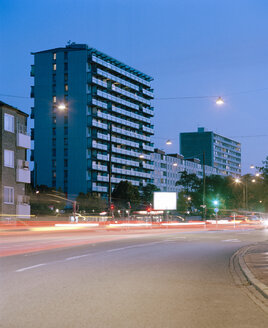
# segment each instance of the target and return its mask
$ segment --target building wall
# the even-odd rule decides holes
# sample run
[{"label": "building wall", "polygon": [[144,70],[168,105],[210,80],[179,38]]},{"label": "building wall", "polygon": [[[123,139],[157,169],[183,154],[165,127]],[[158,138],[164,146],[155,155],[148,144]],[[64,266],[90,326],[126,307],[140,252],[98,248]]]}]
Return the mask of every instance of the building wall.
[{"label": "building wall", "polygon": [[205,131],[204,128],[199,128],[198,132],[180,133],[180,151],[185,158],[197,157],[203,164],[203,152],[205,152],[205,164],[217,168],[223,175],[240,176],[241,174],[241,144],[238,142],[229,138],[224,137],[215,133],[211,131]]},{"label": "building wall", "polygon": [[[96,50],[85,45],[70,45],[65,48],[58,48],[35,53],[35,63],[33,69],[35,78],[34,93],[35,102],[34,109],[35,124],[34,135],[35,145],[34,158],[37,169],[37,185],[43,184],[57,188],[61,187],[63,191],[74,196],[81,192],[96,192],[106,196],[108,191],[108,169],[110,140],[109,127],[112,123],[112,188],[122,180],[130,180],[134,185],[141,186],[151,181],[151,173],[153,169],[150,155],[153,150],[153,145],[150,138],[153,134],[153,127],[151,121],[154,112],[149,100],[154,97],[149,85],[152,78]],[[67,110],[59,112],[57,107],[63,100],[67,106]],[[69,90],[64,90],[67,83]],[[56,63],[56,71],[52,68]],[[52,101],[56,95],[56,103]],[[143,160],[139,159],[142,154]]]},{"label": "building wall", "polygon": [[211,166],[213,166],[214,159],[213,154],[213,133],[211,132],[195,132],[193,133],[181,133],[180,136],[180,153],[186,158],[192,158],[194,157],[199,159],[202,164],[203,164],[203,152],[205,152],[205,164]]},{"label": "building wall", "polygon": [[[18,205],[22,206],[26,209],[26,213],[30,214],[30,210],[29,203],[25,196],[25,183],[19,182],[18,177],[19,169],[23,176],[29,176],[30,172],[29,169],[25,168],[23,164],[26,159],[26,148],[18,147],[18,132],[25,136],[27,132],[27,115],[8,105],[0,102],[0,122],[1,126],[0,157],[0,179],[1,193],[0,210],[1,214],[9,214],[16,215],[23,214],[18,212]],[[14,132],[9,132],[4,129],[4,114],[6,113],[14,116]],[[4,149],[14,151],[14,167],[8,167],[4,165]],[[6,204],[4,201],[4,186],[14,188],[14,200],[13,204]],[[29,136],[27,136],[29,146],[30,144]]]},{"label": "building wall", "polygon": [[[182,186],[176,186],[176,182],[180,180],[181,174],[184,170],[189,174],[196,174],[198,178],[203,179],[203,166],[199,160],[192,161],[183,159],[183,156],[178,154],[168,155],[163,151],[155,150],[155,152],[151,155],[154,162],[154,166],[155,168],[152,174],[153,182],[161,191],[178,192],[182,190]],[[222,175],[218,169],[207,165],[205,165],[205,172],[206,176],[212,175]]]}]

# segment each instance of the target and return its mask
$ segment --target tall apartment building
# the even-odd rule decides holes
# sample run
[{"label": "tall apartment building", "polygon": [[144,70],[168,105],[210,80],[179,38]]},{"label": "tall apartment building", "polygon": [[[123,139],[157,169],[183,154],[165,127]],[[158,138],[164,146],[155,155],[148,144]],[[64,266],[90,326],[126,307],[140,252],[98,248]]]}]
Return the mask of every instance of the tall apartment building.
[{"label": "tall apartment building", "polygon": [[23,218],[29,218],[30,212],[29,197],[25,196],[25,184],[30,183],[30,176],[29,163],[27,160],[27,149],[30,149],[31,145],[30,137],[27,133],[27,114],[1,101],[0,102],[1,137],[0,144],[0,185],[1,191],[0,212],[3,217],[10,215],[10,217]]},{"label": "tall apartment building", "polygon": [[[31,116],[34,120],[34,157],[37,185],[44,184],[51,187],[60,188],[70,195],[76,195],[80,192],[96,192],[106,197],[108,192],[109,172],[110,165],[112,170],[111,178],[112,188],[122,180],[127,180],[136,186],[143,186],[151,181],[151,172],[153,168],[150,155],[154,149],[151,140],[154,130],[151,120],[154,114],[154,110],[151,106],[151,101],[153,94],[151,87],[151,77],[95,49],[91,48],[84,44],[71,44],[63,48],[57,48],[33,53],[34,57],[31,73],[34,78],[34,85],[31,92],[34,99],[34,105]],[[62,111],[58,108],[61,103],[65,103],[66,109]],[[110,145],[112,154],[110,163],[109,159]]]},{"label": "tall apartment building", "polygon": [[[189,174],[196,174],[199,179],[203,178],[203,166],[201,164],[199,159],[185,160],[183,156],[179,154],[167,154],[163,151],[156,148],[152,154],[152,161],[153,159],[155,169],[152,175],[153,180],[153,184],[157,186],[161,191],[175,192],[179,192],[182,188],[181,186],[176,186],[176,182],[180,180],[181,173],[185,171]],[[211,166],[205,165],[205,172],[206,176],[213,175],[222,175],[218,169]]]},{"label": "tall apartment building", "polygon": [[198,128],[197,132],[180,133],[180,151],[182,155],[186,158],[199,158],[203,165],[203,153],[205,153],[205,164],[213,167],[218,169],[220,173],[224,175],[239,176],[241,175],[241,144],[238,142],[229,138],[222,136],[211,131],[207,131],[203,128]]}]

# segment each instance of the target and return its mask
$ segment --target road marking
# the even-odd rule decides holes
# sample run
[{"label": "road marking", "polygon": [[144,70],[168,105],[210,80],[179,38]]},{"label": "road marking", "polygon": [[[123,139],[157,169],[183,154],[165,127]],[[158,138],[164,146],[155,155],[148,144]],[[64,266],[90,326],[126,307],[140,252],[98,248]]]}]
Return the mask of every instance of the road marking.
[{"label": "road marking", "polygon": [[240,240],[236,239],[229,239],[225,240],[222,240],[222,242],[242,242]]},{"label": "road marking", "polygon": [[67,261],[81,258],[86,257],[90,255],[93,255],[91,254],[83,254],[85,255],[80,255],[66,258],[65,261]]},{"label": "road marking", "polygon": [[148,246],[156,244],[163,243],[163,241],[159,242],[155,242],[143,244],[134,245],[130,246],[122,247],[123,248],[118,248],[107,250],[107,252],[114,252],[122,250],[134,248]]},{"label": "road marking", "polygon": [[47,263],[43,263],[39,264],[32,266],[19,269],[14,272],[21,272],[32,269],[43,266],[47,265],[45,264]]}]

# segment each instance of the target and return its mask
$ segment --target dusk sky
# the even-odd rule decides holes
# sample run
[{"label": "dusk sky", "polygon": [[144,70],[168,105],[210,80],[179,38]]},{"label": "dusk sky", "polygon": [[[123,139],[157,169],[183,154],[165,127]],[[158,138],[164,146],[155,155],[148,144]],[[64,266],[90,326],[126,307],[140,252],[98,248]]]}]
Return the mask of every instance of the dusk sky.
[{"label": "dusk sky", "polygon": [[[195,131],[201,126],[227,137],[232,137],[242,143],[242,173],[249,172],[251,163],[259,167],[268,154],[268,119],[267,102],[268,80],[268,0],[262,0],[106,0],[30,0],[0,0],[0,100],[29,113],[34,100],[28,98],[33,80],[30,76],[30,66],[33,62],[32,52],[65,46],[69,40],[78,43],[85,43],[153,77],[155,117],[155,146],[171,153],[179,152],[179,133]],[[215,104],[215,98],[194,98],[199,96],[222,96],[225,101],[224,105],[220,107]],[[166,139],[172,139],[172,146],[165,146]],[[5,95],[21,96],[25,98],[3,96]],[[185,100],[179,97],[190,97]]]}]

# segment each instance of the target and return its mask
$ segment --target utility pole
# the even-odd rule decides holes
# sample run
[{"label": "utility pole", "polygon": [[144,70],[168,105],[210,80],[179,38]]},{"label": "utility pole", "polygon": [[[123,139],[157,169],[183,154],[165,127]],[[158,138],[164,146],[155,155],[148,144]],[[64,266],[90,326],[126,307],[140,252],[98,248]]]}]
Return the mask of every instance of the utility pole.
[{"label": "utility pole", "polygon": [[203,219],[207,218],[206,217],[206,203],[205,205],[206,201],[206,180],[205,163],[205,153],[203,150]]}]

